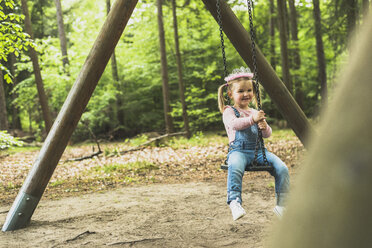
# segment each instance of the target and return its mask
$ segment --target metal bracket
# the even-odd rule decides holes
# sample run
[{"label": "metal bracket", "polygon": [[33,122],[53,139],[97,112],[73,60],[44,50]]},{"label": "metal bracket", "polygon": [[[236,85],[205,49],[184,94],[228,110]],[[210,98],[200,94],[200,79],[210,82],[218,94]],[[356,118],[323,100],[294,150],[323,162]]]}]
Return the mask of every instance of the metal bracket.
[{"label": "metal bracket", "polygon": [[15,230],[20,229],[25,227],[29,224],[32,215],[38,204],[40,197],[35,197],[20,191],[15,200],[14,203],[9,211],[2,229],[2,232]]}]

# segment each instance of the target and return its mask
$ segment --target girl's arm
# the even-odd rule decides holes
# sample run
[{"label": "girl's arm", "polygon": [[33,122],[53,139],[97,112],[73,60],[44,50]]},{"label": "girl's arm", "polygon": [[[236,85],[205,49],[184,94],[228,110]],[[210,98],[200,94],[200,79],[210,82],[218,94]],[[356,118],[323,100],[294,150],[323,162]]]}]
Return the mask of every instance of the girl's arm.
[{"label": "girl's arm", "polygon": [[[257,125],[258,123],[258,128],[261,129],[262,133],[262,137],[265,138],[266,138],[270,137],[272,133],[272,129],[271,128],[266,121],[266,116],[265,118],[258,122]],[[257,110],[252,110],[255,111],[257,112]]]},{"label": "girl's arm", "polygon": [[253,117],[251,114],[249,117],[242,117],[236,118],[234,110],[230,107],[226,107],[223,113],[223,121],[226,127],[228,127],[234,130],[242,130],[247,128],[253,125],[254,124]]},{"label": "girl's arm", "polygon": [[[269,138],[271,136],[272,132],[272,128],[266,123],[266,129],[262,130],[262,134],[263,138]],[[266,122],[265,119],[264,121]]]}]

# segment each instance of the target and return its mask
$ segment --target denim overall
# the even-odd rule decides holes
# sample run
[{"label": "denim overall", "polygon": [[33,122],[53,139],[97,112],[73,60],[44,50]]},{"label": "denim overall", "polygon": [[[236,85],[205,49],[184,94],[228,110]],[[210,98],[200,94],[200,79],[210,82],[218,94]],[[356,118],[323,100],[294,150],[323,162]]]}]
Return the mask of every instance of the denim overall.
[{"label": "denim overall", "polygon": [[[227,191],[227,202],[228,204],[233,200],[238,199],[241,204],[242,200],[241,194],[242,190],[242,179],[245,171],[245,167],[249,165],[254,159],[255,154],[256,138],[258,134],[258,129],[257,125],[253,125],[243,130],[236,130],[235,136],[235,140],[229,144],[229,151],[227,157],[228,168]],[[275,179],[275,193],[278,206],[283,206],[286,199],[289,188],[289,175],[287,167],[282,160],[272,153],[268,152],[265,148],[265,153],[268,161],[274,168],[272,174]],[[263,163],[263,155],[261,149],[261,145],[259,145],[259,150],[257,160],[258,163]],[[237,118],[239,118],[240,114],[236,108],[232,107]]]}]

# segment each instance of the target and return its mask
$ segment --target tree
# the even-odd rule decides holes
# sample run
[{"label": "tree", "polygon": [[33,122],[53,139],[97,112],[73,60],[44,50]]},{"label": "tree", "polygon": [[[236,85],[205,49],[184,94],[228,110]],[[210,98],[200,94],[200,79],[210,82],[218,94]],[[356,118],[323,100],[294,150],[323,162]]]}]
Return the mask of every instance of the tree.
[{"label": "tree", "polygon": [[345,2],[347,18],[347,27],[348,35],[350,36],[352,33],[356,24],[356,22],[358,14],[358,1],[356,0],[344,0]]},{"label": "tree", "polygon": [[166,130],[167,133],[172,133],[174,128],[173,127],[173,121],[171,115],[170,101],[169,90],[167,62],[166,51],[164,26],[163,21],[162,0],[157,0],[157,8],[158,12],[157,17],[158,21],[159,39],[160,46],[161,64],[162,83],[163,97],[163,102]]},{"label": "tree", "polygon": [[[119,81],[119,77],[117,68],[117,64],[116,60],[115,49],[111,57],[111,63],[112,75],[113,79],[117,82]],[[106,0],[106,7],[107,15],[109,14],[111,6],[110,0]]]},{"label": "tree", "polygon": [[296,9],[295,2],[294,0],[289,0],[290,14],[291,32],[291,36],[293,44],[293,60],[292,67],[295,71],[293,79],[295,88],[295,98],[297,102],[302,109],[304,108],[302,87],[302,83],[298,75],[298,70],[300,69],[301,65],[301,61],[299,48],[298,41],[298,32],[297,17],[297,13]]},{"label": "tree", "polygon": [[26,47],[30,46],[33,47],[34,45],[31,39],[29,39],[29,35],[23,32],[23,29],[20,24],[22,23],[22,15],[15,13],[14,10],[15,5],[13,0],[4,0],[0,2],[0,67],[1,70],[5,71],[4,78],[7,83],[11,83],[12,82],[10,73],[8,69],[2,64],[8,60],[8,55],[13,53],[15,56],[19,56],[21,52],[27,49]]},{"label": "tree", "polygon": [[315,26],[316,49],[317,53],[318,71],[318,79],[320,83],[321,97],[322,105],[325,106],[327,105],[327,85],[326,64],[322,37],[321,16],[320,8],[319,4],[319,0],[313,0],[313,11]]},{"label": "tree", "polygon": [[1,69],[0,70],[0,130],[8,130],[9,126],[8,125],[7,115],[6,104],[5,94],[4,90],[3,75]]},{"label": "tree", "polygon": [[270,0],[270,18],[269,22],[270,30],[270,63],[274,70],[276,69],[275,43],[275,22],[276,24],[275,11],[274,0]]},{"label": "tree", "polygon": [[[26,46],[33,46],[33,45],[27,34],[24,33],[22,27],[19,25],[22,21],[22,16],[14,12],[15,5],[13,0],[5,0],[0,2],[0,118],[0,129],[5,130],[9,128],[7,112],[6,107],[6,103],[4,87],[4,78],[7,83],[12,83],[11,75],[12,73],[2,64],[8,60],[8,56],[13,53],[17,56],[26,49]],[[3,76],[3,70],[5,73]]]},{"label": "tree", "polygon": [[[48,133],[52,125],[52,117],[49,109],[47,96],[46,96],[42,79],[39,65],[38,60],[38,56],[34,48],[30,46],[30,58],[31,58],[34,70],[35,80],[38,92],[39,99],[42,111],[46,132]],[[31,39],[33,38],[33,34],[31,24],[28,8],[27,4],[27,0],[21,0],[22,8],[23,13],[25,17],[25,28],[26,32],[30,35]]]},{"label": "tree", "polygon": [[69,70],[68,67],[69,63],[67,51],[67,44],[65,31],[64,27],[62,9],[60,0],[55,0],[56,10],[57,21],[58,25],[58,29],[60,44],[62,55],[62,59],[64,71],[67,74],[69,74]]},{"label": "tree", "polygon": [[172,4],[173,22],[174,32],[175,48],[176,54],[177,68],[179,85],[180,99],[182,105],[182,109],[184,125],[184,130],[185,128],[187,138],[190,138],[191,136],[189,125],[189,121],[187,111],[185,98],[183,78],[182,71],[182,63],[179,45],[178,25],[177,22],[176,5],[175,0],[172,0]]},{"label": "tree", "polygon": [[[119,124],[123,125],[124,123],[124,116],[123,105],[123,101],[121,93],[122,91],[121,87],[121,83],[119,79],[119,76],[117,62],[116,57],[115,50],[115,48],[111,57],[111,68],[112,76],[115,82],[117,90],[120,93],[116,94],[116,103],[117,119],[119,123]],[[107,15],[109,14],[111,6],[110,0],[106,0],[106,5]]]},{"label": "tree", "polygon": [[[19,109],[14,103],[18,96],[16,92],[12,92],[11,99],[12,97],[12,119],[11,128],[14,129],[22,129],[20,118],[20,113]],[[13,75],[13,80],[12,89],[14,89],[17,85],[18,81],[17,80],[15,66],[15,61],[16,59],[14,55],[12,54],[10,54],[9,64],[11,75]]]},{"label": "tree", "polygon": [[279,26],[280,36],[281,58],[282,70],[282,74],[283,80],[286,86],[291,93],[293,93],[293,88],[290,74],[289,61],[288,55],[287,36],[287,28],[286,11],[286,7],[285,0],[277,0],[278,16]]}]

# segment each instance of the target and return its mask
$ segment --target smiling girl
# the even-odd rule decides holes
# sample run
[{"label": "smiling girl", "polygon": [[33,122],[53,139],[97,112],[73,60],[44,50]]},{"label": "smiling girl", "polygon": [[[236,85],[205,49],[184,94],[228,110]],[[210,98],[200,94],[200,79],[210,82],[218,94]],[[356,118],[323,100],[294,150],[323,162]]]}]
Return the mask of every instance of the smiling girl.
[{"label": "smiling girl", "polygon": [[[250,107],[250,102],[256,102],[256,93],[254,89],[252,80],[253,76],[249,68],[234,69],[232,74],[225,78],[226,83],[220,86],[218,90],[218,103],[221,113],[223,113],[223,120],[229,141],[229,152],[227,156],[228,169],[227,186],[227,201],[232,212],[233,220],[237,220],[245,215],[245,211],[242,207],[242,180],[246,167],[254,160],[255,152],[256,140],[259,128],[262,132],[263,138],[267,138],[271,135],[272,129],[267,123],[264,111],[258,111]],[[276,204],[274,211],[278,217],[282,216],[285,209],[284,204],[289,188],[289,176],[288,169],[282,160],[272,153],[268,152],[265,148],[265,152],[268,162],[273,165],[274,170],[272,174],[275,179],[275,186]],[[228,96],[233,102],[233,106],[225,105],[225,99],[222,93],[226,87]],[[257,163],[263,163],[263,155],[260,148],[257,159]]]}]

